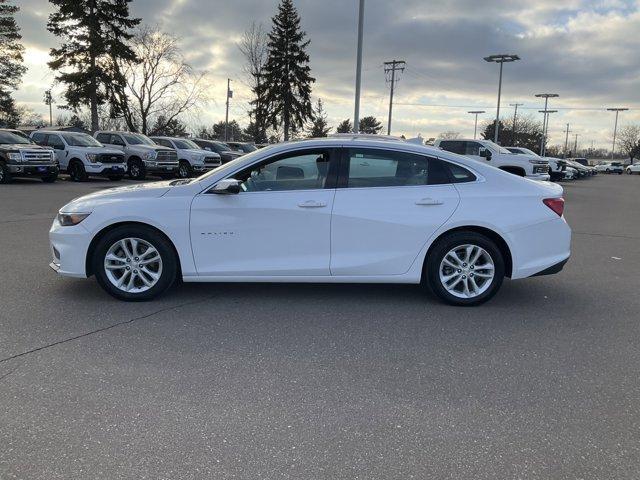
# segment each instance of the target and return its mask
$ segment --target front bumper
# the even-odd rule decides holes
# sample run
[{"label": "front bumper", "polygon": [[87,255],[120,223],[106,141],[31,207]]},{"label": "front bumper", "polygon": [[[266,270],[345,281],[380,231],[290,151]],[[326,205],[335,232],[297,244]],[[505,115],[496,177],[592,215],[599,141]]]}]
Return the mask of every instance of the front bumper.
[{"label": "front bumper", "polygon": [[77,278],[86,278],[86,262],[87,254],[91,238],[89,232],[80,224],[73,226],[61,226],[57,220],[54,220],[50,230],[49,235],[52,257],[51,266],[59,275]]},{"label": "front bumper", "polygon": [[546,174],[537,174],[527,175],[526,178],[533,180],[544,181],[548,181],[552,178],[551,177],[548,173]]},{"label": "front bumper", "polygon": [[126,172],[126,168],[124,164],[90,164],[85,167],[87,174],[92,175],[111,176],[124,175]]},{"label": "front bumper", "polygon": [[179,167],[178,163],[155,163],[145,162],[145,168],[147,173],[166,174],[177,174]]},{"label": "front bumper", "polygon": [[60,171],[57,165],[44,164],[38,165],[14,164],[8,164],[7,167],[12,176],[47,176],[56,174]]}]

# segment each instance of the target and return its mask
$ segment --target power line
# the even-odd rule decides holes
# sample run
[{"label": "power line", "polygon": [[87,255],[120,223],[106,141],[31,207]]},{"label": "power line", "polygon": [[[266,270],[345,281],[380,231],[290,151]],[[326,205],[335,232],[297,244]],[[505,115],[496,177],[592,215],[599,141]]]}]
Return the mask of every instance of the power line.
[{"label": "power line", "polygon": [[396,78],[396,71],[404,72],[405,68],[406,62],[402,60],[395,60],[384,62],[384,70],[385,74],[390,74],[390,96],[389,107],[388,124],[388,128],[387,135],[391,134],[392,111],[393,105],[393,101],[394,91],[395,85],[399,79]]}]

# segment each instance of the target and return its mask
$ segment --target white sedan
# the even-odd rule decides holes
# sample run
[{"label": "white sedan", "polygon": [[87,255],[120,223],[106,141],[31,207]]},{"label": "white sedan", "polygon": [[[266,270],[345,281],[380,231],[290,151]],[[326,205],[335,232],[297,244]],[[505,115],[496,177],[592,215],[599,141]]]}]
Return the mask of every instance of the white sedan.
[{"label": "white sedan", "polygon": [[629,165],[628,165],[625,170],[627,174],[640,174],[640,162]]},{"label": "white sedan", "polygon": [[351,138],[331,138],[279,144],[247,154],[196,179],[170,181],[115,188],[81,197],[62,207],[51,228],[52,268],[62,275],[85,278],[94,275],[102,287],[116,298],[135,301],[152,299],[169,289],[179,277],[186,282],[314,282],[337,283],[425,283],[438,298],[453,305],[474,305],[486,301],[498,291],[505,276],[516,279],[559,272],[570,256],[571,231],[563,216],[563,188],[552,183],[532,181],[442,150],[403,142],[355,136]]}]

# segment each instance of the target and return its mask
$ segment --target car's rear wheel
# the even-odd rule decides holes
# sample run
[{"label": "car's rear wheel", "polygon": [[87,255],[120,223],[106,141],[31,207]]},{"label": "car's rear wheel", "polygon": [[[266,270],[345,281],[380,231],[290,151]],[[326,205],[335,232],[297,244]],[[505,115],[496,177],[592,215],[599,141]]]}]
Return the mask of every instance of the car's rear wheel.
[{"label": "car's rear wheel", "polygon": [[93,259],[93,267],[98,283],[110,294],[119,299],[127,301],[143,301],[152,299],[163,293],[175,283],[178,270],[178,263],[175,251],[169,240],[154,229],[143,226],[121,226],[107,233],[97,244]]},{"label": "car's rear wheel", "polygon": [[438,298],[451,305],[466,306],[478,305],[487,301],[495,295],[503,282],[505,270],[503,256],[495,242],[485,236],[475,232],[466,232],[462,231],[447,235],[439,240],[431,249],[425,266],[426,270],[425,274],[429,288]]}]

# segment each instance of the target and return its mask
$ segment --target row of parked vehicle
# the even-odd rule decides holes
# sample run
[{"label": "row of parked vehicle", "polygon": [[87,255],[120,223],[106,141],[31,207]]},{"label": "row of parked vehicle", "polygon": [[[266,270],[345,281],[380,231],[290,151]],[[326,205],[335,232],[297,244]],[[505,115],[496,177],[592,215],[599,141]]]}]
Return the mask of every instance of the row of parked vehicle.
[{"label": "row of parked vehicle", "polygon": [[204,139],[191,139],[168,137],[150,137],[137,133],[117,131],[97,131],[93,137],[85,133],[43,129],[32,132],[29,136],[18,130],[2,129],[0,133],[0,183],[8,183],[14,177],[31,177],[40,178],[45,182],[54,182],[60,172],[67,173],[73,181],[85,181],[92,176],[102,176],[114,181],[120,180],[126,175],[135,180],[144,180],[149,174],[165,178],[187,178],[204,173],[249,152],[256,150],[256,145],[240,142],[226,142]]},{"label": "row of parked vehicle", "polygon": [[448,151],[470,157],[517,175],[535,180],[552,181],[571,180],[597,174],[600,169],[590,166],[586,158],[562,159],[550,157],[542,157],[531,150],[523,147],[515,146],[502,147],[489,140],[465,139],[438,139],[433,145]]}]

